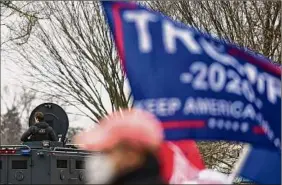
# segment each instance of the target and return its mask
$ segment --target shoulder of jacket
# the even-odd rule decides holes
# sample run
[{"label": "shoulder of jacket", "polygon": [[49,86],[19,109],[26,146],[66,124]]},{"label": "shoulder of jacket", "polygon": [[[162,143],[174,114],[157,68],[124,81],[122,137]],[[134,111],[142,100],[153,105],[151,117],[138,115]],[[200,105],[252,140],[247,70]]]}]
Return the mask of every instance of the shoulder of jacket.
[{"label": "shoulder of jacket", "polygon": [[36,131],[37,129],[38,128],[34,125],[32,126],[28,129],[32,132]]},{"label": "shoulder of jacket", "polygon": [[47,128],[48,130],[52,130],[54,129],[50,126],[48,126]]},{"label": "shoulder of jacket", "polygon": [[38,128],[34,125],[32,125],[29,129],[34,130],[32,129]]}]

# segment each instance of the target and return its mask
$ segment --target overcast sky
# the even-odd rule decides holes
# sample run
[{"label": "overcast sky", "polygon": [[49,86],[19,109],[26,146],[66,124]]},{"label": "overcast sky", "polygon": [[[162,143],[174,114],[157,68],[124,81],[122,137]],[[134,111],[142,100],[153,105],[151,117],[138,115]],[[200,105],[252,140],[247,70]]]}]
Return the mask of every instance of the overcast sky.
[{"label": "overcast sky", "polygon": [[[15,51],[8,49],[4,44],[1,50],[1,94],[5,100],[8,104],[12,102],[12,100],[13,96],[8,96],[4,93],[3,92],[3,87],[8,86],[11,92],[11,94],[19,93],[21,91],[20,87],[23,86],[28,87],[29,85],[26,81],[27,77],[24,76],[22,70],[13,61],[13,59],[17,58],[17,54]],[[69,117],[70,122],[70,126],[75,127],[79,126],[80,127],[88,127],[94,125],[93,121],[92,121],[88,118],[80,116],[76,116],[68,115]],[[1,27],[1,36],[2,42],[5,37],[7,33],[7,29],[5,27]],[[45,102],[40,99],[36,99],[35,106],[39,105],[40,104]],[[74,108],[69,108],[67,111],[74,113],[80,113]],[[6,110],[3,102],[1,100],[1,113]],[[26,125],[27,127],[28,123],[23,123],[25,127]],[[55,103],[57,102],[52,102]]]},{"label": "overcast sky", "polygon": [[[23,70],[18,67],[13,61],[18,58],[16,52],[10,49],[4,44],[1,48],[1,94],[7,103],[8,104],[12,102],[12,100],[13,96],[9,96],[3,93],[3,87],[8,86],[8,87],[11,92],[11,94],[15,94],[20,92],[21,90],[20,86],[28,87],[29,85],[26,79],[28,78],[23,75]],[[92,121],[88,118],[80,116],[76,116],[68,115],[70,122],[70,126],[73,127],[82,127],[86,128],[94,125],[93,121]],[[6,26],[1,26],[1,43],[3,43],[9,36],[9,31]],[[15,21],[18,19],[18,15],[13,15],[6,18],[1,18],[1,24],[7,23],[5,21],[9,22],[10,23]],[[42,103],[44,103],[44,101],[39,97],[35,102],[33,108]],[[68,108],[67,112],[68,111],[74,113],[79,113],[76,109],[72,108]],[[1,100],[1,113],[6,110],[3,102]],[[28,123],[23,123],[23,127],[27,127]],[[55,103],[57,102],[52,102]]]},{"label": "overcast sky", "polygon": [[[20,72],[23,71],[16,66],[11,60],[9,56],[2,55],[2,51],[1,53],[1,94],[5,96],[4,97],[7,103],[12,102],[12,98],[14,98],[8,96],[3,93],[3,87],[7,85],[12,92],[12,94],[15,93],[19,93],[20,91],[20,85],[24,86],[28,86],[30,84],[26,83],[25,84],[25,79],[28,79]],[[70,122],[70,126],[77,127],[77,126],[84,127],[88,127],[94,124],[89,118],[81,117],[76,117],[69,115]],[[79,113],[76,109],[72,108],[69,108],[68,111],[71,112],[75,113]],[[43,103],[43,101],[39,99],[37,100],[36,101],[36,105],[42,103]],[[1,112],[4,111],[3,103],[1,103]]]},{"label": "overcast sky", "polygon": [[[3,93],[3,87],[7,86],[12,91],[11,94],[19,93],[21,90],[21,86],[28,87],[31,85],[27,81],[28,78],[23,74],[23,70],[16,65],[14,61],[20,60],[19,54],[11,49],[7,47],[9,45],[2,45],[1,50],[1,93],[6,101],[8,103],[12,101],[13,96],[8,96]],[[80,116],[73,116],[69,114],[70,126],[75,127],[79,126],[82,127],[88,127],[94,125],[93,121],[88,118]],[[106,92],[101,91],[101,96],[105,107],[108,112],[111,111],[111,105],[108,97]],[[6,26],[1,26],[1,43],[6,40],[9,36],[9,30]],[[7,23],[7,22],[15,26],[15,22],[19,19],[18,15],[12,15],[7,18],[3,21],[1,17],[2,24]],[[74,108],[69,108],[65,111],[73,113],[81,113]],[[39,97],[34,106],[34,109],[38,105],[45,102]],[[125,92],[127,93],[129,92],[129,88],[128,84],[125,84]],[[5,110],[1,102],[1,114]],[[82,109],[86,110],[83,106]],[[34,85],[33,88],[37,88]],[[29,123],[25,123],[26,125]],[[44,89],[39,89],[42,90]],[[55,103],[57,102],[52,102]]]}]

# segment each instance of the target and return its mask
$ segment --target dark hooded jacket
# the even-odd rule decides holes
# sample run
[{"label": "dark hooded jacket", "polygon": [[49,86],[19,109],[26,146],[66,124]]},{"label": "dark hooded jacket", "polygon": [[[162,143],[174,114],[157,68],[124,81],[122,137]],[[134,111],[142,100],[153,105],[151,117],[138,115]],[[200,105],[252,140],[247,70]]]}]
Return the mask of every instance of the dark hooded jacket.
[{"label": "dark hooded jacket", "polygon": [[142,166],[135,170],[122,176],[117,177],[112,184],[114,185],[131,184],[166,184],[162,179],[160,172],[160,166],[158,161],[156,157],[152,154],[148,154],[146,158],[145,162]]},{"label": "dark hooded jacket", "polygon": [[[48,123],[44,122],[39,122],[32,126],[24,133],[23,134],[21,138],[21,141],[25,142],[28,141],[44,141],[42,140],[56,141],[58,140],[56,135],[52,127],[50,127]],[[30,138],[30,139],[27,138],[31,137]]]}]

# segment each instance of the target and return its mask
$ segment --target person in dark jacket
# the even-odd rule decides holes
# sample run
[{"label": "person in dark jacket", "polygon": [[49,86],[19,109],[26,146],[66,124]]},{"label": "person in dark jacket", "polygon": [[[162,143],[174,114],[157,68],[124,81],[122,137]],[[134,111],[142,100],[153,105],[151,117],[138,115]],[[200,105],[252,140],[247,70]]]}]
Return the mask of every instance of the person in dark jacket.
[{"label": "person in dark jacket", "polygon": [[[36,112],[35,115],[35,124],[30,127],[26,132],[24,132],[21,138],[22,143],[23,142],[30,141],[44,141],[42,140],[56,141],[58,140],[56,135],[52,127],[50,127],[48,123],[44,122],[44,114],[41,112]],[[30,140],[29,138],[30,136]]]},{"label": "person in dark jacket", "polygon": [[100,126],[89,131],[83,132],[76,136],[74,142],[84,149],[91,151],[99,151],[99,154],[95,153],[87,158],[85,163],[86,181],[90,184],[111,184],[115,185],[128,184],[167,184],[162,179],[159,161],[157,157],[158,150],[163,140],[163,131],[159,122],[152,114],[139,110],[131,109],[129,112],[128,110],[117,112],[100,121]]}]

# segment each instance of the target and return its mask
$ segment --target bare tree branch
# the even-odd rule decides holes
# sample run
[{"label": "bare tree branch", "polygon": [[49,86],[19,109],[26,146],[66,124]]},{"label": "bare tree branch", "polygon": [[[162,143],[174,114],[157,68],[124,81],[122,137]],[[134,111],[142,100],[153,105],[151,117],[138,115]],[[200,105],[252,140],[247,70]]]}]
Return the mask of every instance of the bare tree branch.
[{"label": "bare tree branch", "polygon": [[[88,115],[95,123],[110,111],[116,110],[122,107],[127,107],[129,102],[129,97],[124,90],[125,81],[125,77],[121,69],[119,58],[117,54],[107,25],[106,25],[102,10],[98,2],[66,2],[41,2],[41,6],[46,8],[51,15],[49,20],[39,21],[36,32],[24,46],[15,46],[21,57],[19,65],[24,65],[28,64],[28,68],[22,66],[33,81],[37,81],[39,86],[50,89],[50,91],[43,93],[57,98],[75,107],[84,106],[87,110]],[[105,106],[105,99],[109,100]]]}]

